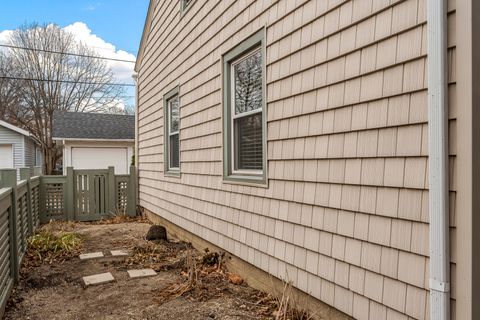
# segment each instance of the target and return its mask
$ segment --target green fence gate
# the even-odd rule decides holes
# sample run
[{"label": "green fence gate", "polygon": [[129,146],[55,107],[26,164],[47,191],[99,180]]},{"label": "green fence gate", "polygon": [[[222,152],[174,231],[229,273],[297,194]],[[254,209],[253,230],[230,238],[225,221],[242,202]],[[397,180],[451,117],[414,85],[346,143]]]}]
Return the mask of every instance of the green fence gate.
[{"label": "green fence gate", "polygon": [[73,180],[74,188],[74,219],[80,221],[86,221],[97,220],[109,214],[109,210],[112,209],[109,203],[108,195],[110,194],[109,185],[109,170],[74,170],[74,176]]},{"label": "green fence gate", "polygon": [[92,221],[103,219],[117,215],[127,215],[134,216],[136,213],[136,204],[135,189],[136,185],[135,176],[135,167],[130,167],[130,175],[115,175],[113,166],[107,169],[91,170],[75,170],[69,166],[66,176],[42,176],[40,184],[40,193],[41,221],[46,222],[50,220],[59,220]]}]

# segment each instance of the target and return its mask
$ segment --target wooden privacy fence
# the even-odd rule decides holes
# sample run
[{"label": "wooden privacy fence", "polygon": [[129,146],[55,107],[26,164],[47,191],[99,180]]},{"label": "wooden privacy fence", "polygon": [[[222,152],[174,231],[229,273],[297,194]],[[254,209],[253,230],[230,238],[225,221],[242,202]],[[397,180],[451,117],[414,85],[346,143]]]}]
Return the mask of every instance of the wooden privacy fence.
[{"label": "wooden privacy fence", "polygon": [[46,222],[53,220],[90,221],[103,219],[117,215],[125,215],[134,216],[136,213],[136,191],[135,167],[130,167],[130,174],[124,175],[115,175],[113,166],[107,169],[91,170],[78,170],[68,167],[66,176],[41,176],[40,181],[40,222]]},{"label": "wooden privacy fence", "polygon": [[[20,181],[17,181],[17,174],[15,169],[0,170],[0,318],[2,317],[5,306],[15,282],[18,281],[19,269],[27,248],[27,238],[34,233],[39,224],[39,219],[40,211],[39,202],[40,176],[30,177],[30,168],[20,168]],[[39,173],[36,167],[35,174]]]}]

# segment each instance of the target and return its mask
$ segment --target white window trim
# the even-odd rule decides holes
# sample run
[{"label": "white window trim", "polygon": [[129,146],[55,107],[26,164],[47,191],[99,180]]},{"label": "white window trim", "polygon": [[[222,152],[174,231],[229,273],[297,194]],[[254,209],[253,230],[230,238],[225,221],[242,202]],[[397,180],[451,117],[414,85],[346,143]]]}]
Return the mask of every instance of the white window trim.
[{"label": "white window trim", "polygon": [[[257,187],[268,188],[268,166],[267,143],[267,107],[266,64],[266,28],[263,27],[252,34],[245,39],[222,54],[222,101],[223,117],[222,121],[223,149],[223,183],[229,184],[253,186]],[[252,114],[258,112],[262,114],[262,170],[235,170],[234,166],[235,152],[233,129],[235,131],[233,119],[237,119],[242,116],[246,116],[246,113],[235,115],[234,104],[232,101],[232,71],[231,66],[243,59],[256,52],[256,50],[260,50],[262,57],[262,107],[256,110],[248,111]]]},{"label": "white window trim", "polygon": [[[181,110],[180,97],[179,87],[177,86],[163,95],[162,103],[163,105],[163,144],[164,148],[163,153],[163,162],[164,174],[165,176],[174,177],[180,178],[181,174],[181,155],[180,148],[181,144],[180,137]],[[179,159],[178,163],[178,167],[170,167],[171,162],[170,159],[171,154],[170,149],[171,145],[170,141],[170,137],[175,134],[178,134],[178,138],[179,146],[178,155]],[[171,117],[170,113],[171,107],[171,101],[174,99],[178,99],[178,115],[179,119],[178,130],[173,132],[171,130]]]},{"label": "white window trim", "polygon": [[[259,52],[262,53],[262,48],[258,47],[250,52],[246,53],[236,60],[230,64],[230,72],[231,76],[230,79],[231,93],[230,102],[231,114],[230,118],[231,150],[231,159],[230,157],[231,164],[231,168],[232,174],[253,176],[251,175],[263,175],[265,168],[261,170],[249,169],[245,169],[235,170],[237,157],[235,155],[235,130],[234,121],[238,119],[263,112],[263,106],[264,102],[262,102],[262,107],[257,109],[241,113],[237,115],[235,107],[235,66],[257,53]],[[264,62],[262,59],[262,65]]]},{"label": "white window trim", "polygon": [[[171,164],[171,143],[170,138],[175,135],[178,135],[178,140],[179,138],[179,127],[177,131],[172,132],[171,130],[172,126],[171,109],[171,104],[172,100],[177,99],[179,99],[178,93],[168,99],[167,102],[167,110],[168,140],[168,156],[167,154],[168,164],[167,162],[168,171],[179,171],[181,167],[174,167],[170,166]],[[179,112],[181,110],[178,110],[178,114]],[[179,107],[178,105],[178,109],[180,109]]]}]

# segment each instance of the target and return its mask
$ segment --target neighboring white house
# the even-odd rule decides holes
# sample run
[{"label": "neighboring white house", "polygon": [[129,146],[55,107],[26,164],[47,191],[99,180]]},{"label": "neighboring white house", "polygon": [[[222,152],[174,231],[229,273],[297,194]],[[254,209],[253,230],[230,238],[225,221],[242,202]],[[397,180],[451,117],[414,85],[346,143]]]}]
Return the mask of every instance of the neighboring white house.
[{"label": "neighboring white house", "polygon": [[0,120],[0,169],[13,168],[17,169],[23,167],[28,167],[32,168],[35,166],[41,166],[43,165],[41,149],[32,138],[28,131],[24,130],[4,121]]},{"label": "neighboring white house", "polygon": [[67,167],[73,167],[76,169],[105,169],[110,166],[114,166],[116,174],[125,174],[129,173],[129,168],[132,162],[134,144],[135,126],[135,121],[134,116],[127,115],[107,114],[76,112],[57,112],[54,114],[53,129],[53,136],[56,143],[63,146],[63,170],[65,175]]}]

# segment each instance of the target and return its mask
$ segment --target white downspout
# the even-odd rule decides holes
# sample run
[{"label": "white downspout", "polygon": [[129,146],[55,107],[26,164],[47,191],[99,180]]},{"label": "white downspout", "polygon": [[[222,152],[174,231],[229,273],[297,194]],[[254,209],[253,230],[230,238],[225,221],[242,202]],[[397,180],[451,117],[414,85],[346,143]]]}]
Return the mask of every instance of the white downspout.
[{"label": "white downspout", "polygon": [[134,152],[135,156],[135,167],[138,168],[138,103],[139,99],[138,94],[138,73],[134,73],[132,76],[133,80],[134,78],[135,86],[135,148]]},{"label": "white downspout", "polygon": [[445,320],[450,319],[450,265],[449,242],[449,191],[448,138],[448,110],[447,99],[448,87],[447,78],[448,74],[447,53],[447,0],[428,0],[427,9],[428,49],[428,122],[429,160],[429,211],[430,234],[429,238],[430,248],[430,319]]},{"label": "white downspout", "polygon": [[137,177],[136,186],[137,184],[136,191],[136,202],[138,205],[139,201],[139,187],[138,183],[139,175],[138,176],[139,170],[139,143],[138,139],[139,125],[139,116],[138,112],[139,108],[139,92],[138,85],[139,87],[138,78],[138,73],[135,72],[132,76],[134,80],[135,84],[135,145],[134,149],[135,163],[134,162],[136,172],[135,173],[136,179]]}]

